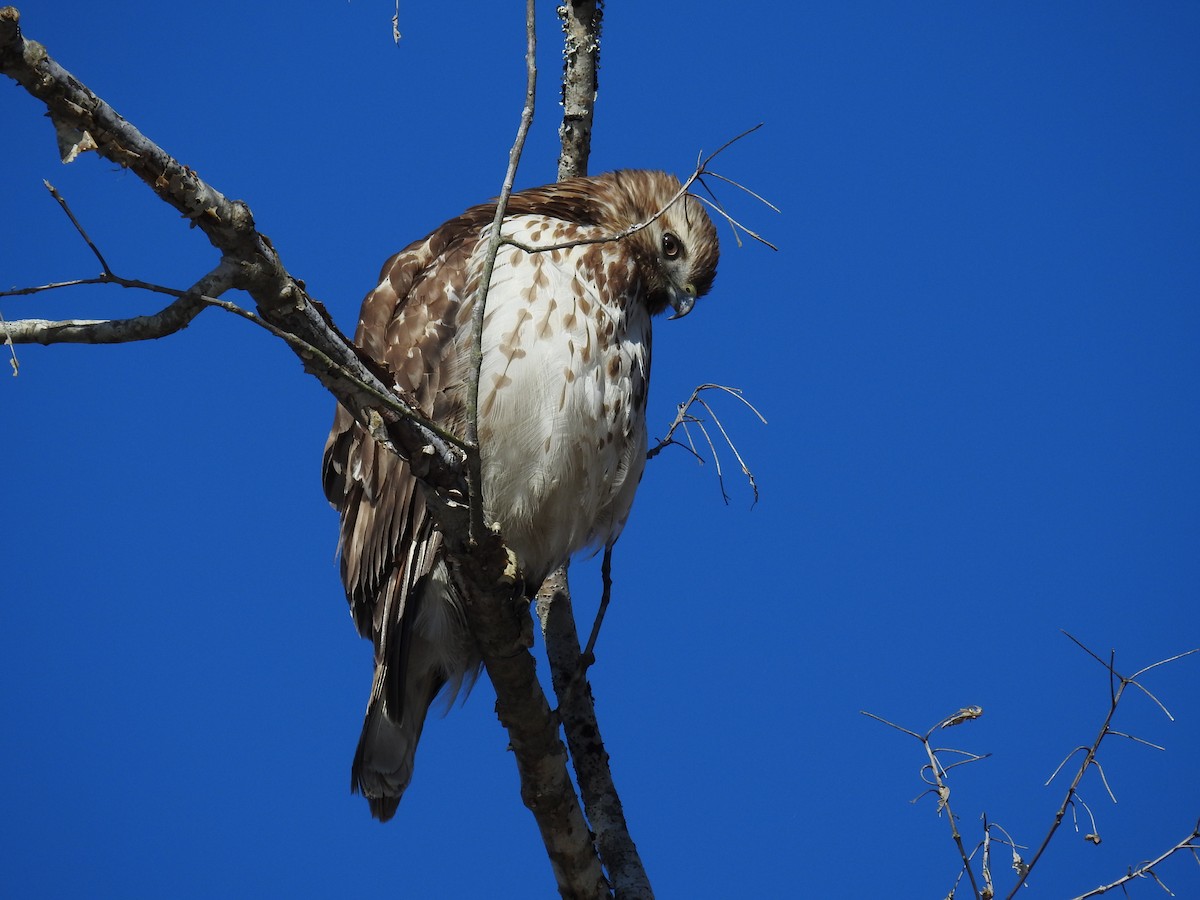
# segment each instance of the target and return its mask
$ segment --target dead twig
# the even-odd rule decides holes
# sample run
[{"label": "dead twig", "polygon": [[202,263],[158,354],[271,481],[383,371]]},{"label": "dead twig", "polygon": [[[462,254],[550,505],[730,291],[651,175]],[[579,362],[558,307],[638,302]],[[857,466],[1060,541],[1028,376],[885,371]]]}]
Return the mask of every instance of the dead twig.
[{"label": "dead twig", "polygon": [[1175,896],[1162,882],[1154,870],[1159,865],[1177,853],[1188,850],[1200,861],[1200,820],[1198,820],[1191,832],[1175,845],[1154,859],[1143,863],[1131,869],[1122,877],[1076,896],[1071,900],[1086,900],[1125,885],[1137,878],[1149,878],[1153,880],[1169,894]]},{"label": "dead twig", "polygon": [[[950,805],[951,790],[946,781],[946,774],[956,766],[985,759],[991,754],[980,755],[950,748],[934,748],[930,739],[937,731],[979,718],[984,713],[980,706],[968,706],[943,719],[922,735],[866,711],[860,713],[919,740],[926,753],[928,761],[921,769],[920,777],[931,788],[914,799],[914,803],[927,794],[934,793],[938,797],[936,809],[939,816],[945,810],[953,839],[962,861],[962,867],[955,885],[965,873],[976,898],[992,896],[982,893],[971,864],[975,850],[968,853],[957,825],[957,817]],[[938,755],[946,753],[960,754],[965,758],[948,765],[943,764]],[[990,875],[985,866],[986,883],[990,884]],[[985,826],[985,842],[988,833]]]},{"label": "dead twig", "polygon": [[[531,245],[506,236],[501,239],[502,244],[514,247],[527,253],[534,253],[623,240],[648,227],[664,215],[673,205],[690,192],[692,185],[699,181],[711,193],[710,189],[700,180],[706,175],[714,174],[708,167],[712,160],[731,145],[762,127],[760,123],[725,142],[714,152],[698,160],[696,167],[674,195],[660,208],[645,220],[631,225],[615,233],[593,237],[579,238],[566,241]],[[721,207],[696,194],[690,195],[706,203],[729,221],[736,228],[740,228],[749,236],[774,250],[778,248],[728,215]],[[742,188],[758,199],[763,199],[752,191]],[[726,181],[741,188],[736,182],[722,178]],[[777,207],[763,200],[771,208],[778,211]]]},{"label": "dead twig", "polygon": [[1107,661],[1068,632],[1064,631],[1064,635],[1105,668],[1109,674],[1110,704],[1096,737],[1090,745],[1075,747],[1056,768],[1045,784],[1050,785],[1073,755],[1082,751],[1083,757],[1049,828],[1047,833],[1007,896],[1011,900],[1019,891],[1053,839],[1069,809],[1078,832],[1078,823],[1075,817],[1076,805],[1082,806],[1089,817],[1092,829],[1083,836],[1089,841],[1098,844],[1101,840],[1098,828],[1090,808],[1078,793],[1079,785],[1089,769],[1095,768],[1108,795],[1115,803],[1115,796],[1097,756],[1104,739],[1110,735],[1115,734],[1155,747],[1159,746],[1113,729],[1112,722],[1127,688],[1135,687],[1147,695],[1172,722],[1173,718],[1163,703],[1135,679],[1159,667],[1198,652],[1199,648],[1176,654],[1139,669],[1131,676],[1123,676],[1115,669],[1115,653],[1111,652]]},{"label": "dead twig", "polygon": [[[647,459],[652,459],[669,445],[683,446],[690,451],[701,465],[706,459],[696,450],[688,425],[695,425],[701,430],[713,458],[723,499],[727,505],[731,500],[725,488],[720,456],[705,426],[705,420],[690,412],[693,405],[700,405],[715,424],[722,437],[733,453],[752,490],[755,504],[760,497],[756,479],[710,404],[700,396],[707,391],[720,391],[739,400],[765,425],[767,421],[760,411],[744,397],[740,389],[706,382],[696,387],[686,402],[678,404],[676,416],[669,427],[665,436],[647,451]],[[682,444],[673,436],[681,428],[687,438],[687,444]]]}]

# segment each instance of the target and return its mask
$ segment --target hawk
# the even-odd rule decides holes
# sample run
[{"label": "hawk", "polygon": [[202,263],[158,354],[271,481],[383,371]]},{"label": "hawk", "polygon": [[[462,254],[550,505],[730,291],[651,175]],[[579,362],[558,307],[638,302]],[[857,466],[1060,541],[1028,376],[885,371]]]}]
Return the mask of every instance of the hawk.
[{"label": "hawk", "polygon": [[[485,303],[478,410],[484,512],[516,557],[531,591],[579,549],[612,545],[627,519],[648,449],[645,416],[651,354],[651,318],[671,308],[674,318],[686,315],[713,283],[718,259],[717,232],[700,203],[671,174],[626,169],[513,193],[507,205],[500,248]],[[445,561],[442,538],[406,463],[381,447],[339,406],[323,454],[324,493],[340,515],[341,575],[357,630],[374,643],[374,680],[352,771],[352,790],[365,796],[376,819],[391,819],[412,776],[414,756],[428,710],[443,688],[451,699],[481,664]],[[384,366],[398,388],[415,399],[426,417],[459,436],[465,434],[473,336],[472,314],[496,207],[493,202],[469,209],[386,261],[377,286],[364,299],[355,340],[360,349]]]}]

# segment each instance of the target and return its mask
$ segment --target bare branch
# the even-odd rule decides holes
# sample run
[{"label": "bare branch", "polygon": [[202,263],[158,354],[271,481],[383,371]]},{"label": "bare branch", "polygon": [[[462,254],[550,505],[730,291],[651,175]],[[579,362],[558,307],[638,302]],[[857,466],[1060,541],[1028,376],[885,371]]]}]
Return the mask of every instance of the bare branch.
[{"label": "bare branch", "polygon": [[105,275],[112,275],[112,271],[105,259],[76,218],[66,201],[52,184],[48,181],[43,179],[43,183],[52,196],[59,204],[91,251],[100,263]]},{"label": "bare branch", "polygon": [[1200,652],[1200,648],[1194,648],[1158,661],[1142,668],[1136,671],[1130,676],[1130,680],[1136,679],[1145,673],[1153,669]]},{"label": "bare branch", "polygon": [[237,267],[227,259],[185,291],[120,277],[110,272],[95,278],[15,290],[8,294],[22,294],[82,284],[111,284],[165,294],[176,297],[175,301],[154,314],[114,320],[63,320],[21,319],[6,323],[7,340],[12,343],[37,343],[45,345],[60,343],[110,344],[150,340],[164,337],[182,330],[205,308],[206,301],[218,297],[234,286],[237,276]]},{"label": "bare branch", "polygon": [[697,452],[692,442],[688,425],[693,424],[699,426],[712,455],[717,473],[718,483],[724,501],[727,505],[731,500],[725,489],[720,456],[702,420],[689,412],[693,404],[698,404],[706,410],[735,456],[752,490],[755,504],[759,498],[757,481],[718,417],[707,402],[701,396],[705,391],[718,390],[736,398],[749,408],[764,425],[767,421],[755,406],[746,400],[739,389],[715,384],[702,384],[695,388],[687,401],[678,405],[676,416],[668,429],[667,434],[648,450],[646,459],[653,459],[668,445],[684,446],[674,439],[674,433],[681,428],[688,437],[688,448],[700,463],[704,463],[704,457]]},{"label": "bare branch", "polygon": [[[738,232],[739,229],[755,240],[773,250],[778,251],[777,246],[743,224],[728,213],[702,178],[697,179],[705,190],[711,196],[707,198],[695,193],[691,195],[713,209],[731,225],[738,248],[743,246]],[[766,205],[777,211],[779,210],[767,201],[763,200]],[[708,174],[717,177],[716,173],[709,172]]]},{"label": "bare branch", "polygon": [[1135,742],[1160,751],[1165,751],[1165,747],[1124,732],[1110,729],[1109,734],[1116,736],[1124,737]]},{"label": "bare branch", "polygon": [[[946,773],[956,766],[986,758],[966,751],[943,748],[934,748],[930,742],[931,735],[938,730],[978,718],[983,712],[977,705],[961,709],[956,713],[941,720],[923,735],[919,734],[866,711],[860,711],[865,715],[913,737],[920,741],[926,753],[928,761],[920,770],[920,778],[932,787],[914,799],[914,803],[930,792],[938,796],[937,813],[946,812],[952,838],[962,861],[962,869],[955,883],[955,888],[965,872],[975,897],[982,897],[971,863],[975,851],[968,852],[957,827],[957,818],[950,805],[951,790],[945,779]],[[959,753],[967,758],[945,766],[938,757],[938,753]],[[985,854],[985,881],[990,888],[990,872],[986,868],[987,859]],[[989,834],[985,826],[985,843]],[[933,780],[926,777],[927,772]]]},{"label": "bare branch", "polygon": [[562,97],[563,119],[560,128],[561,151],[558,167],[558,181],[587,174],[594,112],[598,86],[601,24],[603,15],[602,0],[573,0],[557,6],[564,35],[564,63]]},{"label": "bare branch", "polygon": [[[761,123],[732,138],[715,151],[699,161],[695,169],[671,198],[645,220],[608,235],[541,244],[531,245],[512,238],[503,238],[501,243],[521,250],[527,253],[545,252],[558,249],[565,249],[594,244],[609,243],[623,240],[651,225],[667,212],[676,202],[689,193],[691,186],[705,174],[709,174],[708,163],[729,146],[761,127]],[[761,241],[758,236],[743,228],[749,234]],[[773,249],[777,249],[767,241],[762,241]]]},{"label": "bare branch", "polygon": [[1194,855],[1200,848],[1200,822],[1184,839],[1154,859],[1143,863],[1115,881],[1100,886],[1077,896],[1072,900],[1087,900],[1092,897],[1098,896],[1127,884],[1137,878],[1150,877],[1162,886],[1154,871],[1155,867],[1179,852],[1190,849]]},{"label": "bare branch", "polygon": [[[1110,706],[1091,746],[1075,748],[1058,766],[1047,782],[1048,785],[1072,756],[1082,749],[1083,758],[1045,836],[1007,896],[1011,900],[1025,883],[1029,875],[1048,847],[1069,808],[1074,812],[1074,804],[1079,801],[1091,817],[1091,811],[1078,795],[1078,787],[1088,769],[1094,766],[1108,795],[1115,802],[1115,797],[1102,767],[1096,758],[1103,740],[1110,734],[1125,734],[1112,729],[1112,722],[1126,689],[1131,685],[1143,691],[1170,717],[1164,706],[1145,688],[1131,677],[1122,676],[1115,668],[1115,653],[1106,661],[1070,633],[1063,631],[1067,637],[1108,671],[1110,682]],[[1193,649],[1164,659],[1138,670],[1138,675],[1197,652]],[[1096,843],[1100,841],[1093,816],[1091,833],[1084,837]]]},{"label": "bare branch", "polygon": [[917,733],[868,711],[860,710],[860,714],[876,720],[888,726],[911,736],[920,741],[924,741],[928,739]]},{"label": "bare branch", "polygon": [[[471,371],[473,375],[468,384],[467,411],[467,443],[477,451],[479,446],[478,428],[479,381],[483,361],[482,342],[487,297],[502,236],[502,225],[526,139],[533,119],[536,96],[536,37],[534,0],[526,0],[526,92],[517,134],[509,153],[509,160],[493,218],[477,294],[472,311],[473,339],[471,358]],[[479,453],[470,455],[471,515],[472,534],[481,534],[484,526]]]},{"label": "bare branch", "polygon": [[707,174],[712,177],[725,182],[738,189],[748,194],[777,213],[781,212],[779,207],[756,192],[744,185],[736,181],[718,173],[710,170]]},{"label": "bare branch", "polygon": [[[578,897],[607,896],[607,887],[567,772],[565,751],[557,735],[557,723],[537,682],[534,659],[527,649],[527,610],[513,610],[514,577],[500,536],[471,529],[466,478],[468,455],[428,426],[411,402],[389,390],[390,380],[373,361],[362,356],[283,265],[270,240],[256,229],[248,206],[225,197],[151,141],[49,57],[42,46],[22,38],[16,9],[0,9],[0,70],[45,103],[56,126],[88,135],[98,154],[132,171],[163,200],[182,212],[222,252],[221,276],[233,287],[248,291],[258,308],[256,320],[284,336],[305,365],[378,442],[407,460],[445,539],[453,574],[466,597],[471,629],[497,692],[497,711],[508,732],[521,775],[523,798],[538,820],[562,893]],[[29,326],[24,333],[47,342],[73,339],[95,341],[123,323],[89,322]],[[232,312],[251,314],[215,297],[216,290],[198,295]]]},{"label": "bare branch", "polygon": [[628,827],[614,782],[596,717],[590,684],[587,679],[567,585],[566,568],[551,575],[542,586],[537,599],[538,615],[543,624],[555,693],[559,703],[558,711],[570,750],[578,783],[599,850],[617,897],[635,900],[650,900],[654,894]]},{"label": "bare branch", "polygon": [[595,661],[594,651],[601,627],[611,599],[612,582],[611,571],[612,545],[605,547],[601,565],[602,593],[598,610],[589,637],[582,655],[582,666],[586,668],[591,666]]}]

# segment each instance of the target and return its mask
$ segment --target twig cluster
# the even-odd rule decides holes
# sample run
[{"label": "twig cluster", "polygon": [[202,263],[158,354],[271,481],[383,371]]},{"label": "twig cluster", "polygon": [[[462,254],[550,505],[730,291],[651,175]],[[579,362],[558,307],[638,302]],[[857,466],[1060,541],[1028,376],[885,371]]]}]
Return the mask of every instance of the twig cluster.
[{"label": "twig cluster", "polygon": [[[955,767],[984,759],[991,755],[933,745],[931,738],[942,730],[981,717],[983,710],[978,706],[966,707],[940,721],[926,732],[918,733],[866,711],[861,713],[918,740],[924,748],[927,761],[921,767],[921,778],[929,787],[914,799],[914,803],[930,793],[937,797],[937,815],[945,812],[962,866],[946,898],[953,899],[964,877],[970,884],[972,898],[991,900],[996,894],[991,863],[992,844],[997,843],[1009,849],[1015,880],[1006,897],[1011,900],[1027,882],[1030,874],[1041,859],[1070,809],[1078,832],[1077,809],[1082,809],[1088,817],[1091,828],[1082,837],[1095,845],[1101,842],[1094,814],[1079,793],[1079,785],[1089,770],[1095,768],[1106,792],[1115,803],[1115,797],[1097,756],[1102,743],[1111,734],[1160,751],[1163,747],[1112,727],[1114,716],[1127,688],[1135,687],[1151,699],[1170,721],[1175,721],[1163,703],[1137,680],[1152,670],[1200,651],[1195,649],[1160,660],[1127,676],[1117,672],[1113,653],[1106,661],[1069,633],[1064,632],[1069,639],[1104,666],[1109,674],[1109,707],[1096,737],[1091,744],[1078,746],[1068,754],[1046,781],[1049,786],[1075,754],[1083,754],[1074,776],[1046,834],[1027,862],[1019,851],[1027,848],[1016,843],[1005,829],[983,817],[983,837],[969,851],[957,826],[957,816],[951,808],[947,774]],[[1195,856],[1200,848],[1200,824],[1199,820],[1192,831],[1173,847],[1153,859],[1130,868],[1124,876],[1078,896],[1075,900],[1083,900],[1126,885],[1136,878],[1150,878],[1166,889],[1156,871],[1157,866],[1175,854],[1187,850]],[[980,857],[977,875],[975,863],[976,854]]]},{"label": "twig cluster", "polygon": [[[755,503],[759,498],[758,484],[753,474],[719,418],[703,394],[709,391],[719,391],[735,398],[745,405],[763,424],[767,424],[765,417],[743,394],[740,389],[718,384],[706,383],[696,387],[687,400],[677,406],[677,412],[664,437],[648,450],[647,459],[653,459],[669,445],[685,447],[702,465],[705,460],[697,448],[689,427],[694,425],[701,433],[712,455],[723,500],[728,505],[730,497],[726,490],[719,451],[706,427],[706,419],[692,411],[694,406],[699,406],[713,423],[732,452],[752,490]],[[676,440],[675,435],[681,429],[687,443]]]}]

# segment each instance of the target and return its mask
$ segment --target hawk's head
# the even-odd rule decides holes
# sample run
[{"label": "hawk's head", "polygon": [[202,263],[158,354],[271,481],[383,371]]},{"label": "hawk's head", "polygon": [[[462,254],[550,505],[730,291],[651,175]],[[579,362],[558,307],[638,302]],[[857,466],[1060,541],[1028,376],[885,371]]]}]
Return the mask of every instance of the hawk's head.
[{"label": "hawk's head", "polygon": [[673,318],[680,318],[692,310],[696,299],[709,291],[715,278],[718,255],[718,241],[715,228],[699,201],[689,195],[677,201],[645,230],[656,256],[652,269],[661,274],[661,283],[650,285],[650,307],[653,314],[662,311],[660,303],[664,302],[674,310]]},{"label": "hawk's head", "polygon": [[696,299],[709,291],[715,278],[719,252],[716,229],[700,202],[690,195],[677,197],[682,185],[676,177],[665,172],[644,170],[619,170],[579,181],[590,183],[595,223],[617,232],[648,221],[662,211],[654,221],[625,239],[637,260],[648,309],[653,316],[670,306],[674,311],[672,318],[684,317],[693,307]]},{"label": "hawk's head", "polygon": [[[595,176],[578,177],[511,195],[508,207],[509,214],[528,213],[547,215],[570,222],[599,227],[615,235],[636,225],[649,224],[619,241],[636,262],[641,297],[652,316],[672,307],[675,319],[686,315],[693,307],[696,299],[709,291],[716,275],[719,246],[715,227],[698,199],[690,195],[679,196],[682,185],[675,176],[661,171],[643,170],[619,170]],[[490,220],[493,207],[478,207],[475,215]]]}]

